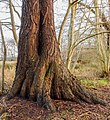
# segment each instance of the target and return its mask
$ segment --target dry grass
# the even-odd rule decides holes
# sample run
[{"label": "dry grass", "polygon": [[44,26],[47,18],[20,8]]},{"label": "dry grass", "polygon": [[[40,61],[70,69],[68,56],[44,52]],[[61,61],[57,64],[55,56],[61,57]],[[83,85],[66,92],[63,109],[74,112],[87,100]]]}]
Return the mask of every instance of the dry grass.
[{"label": "dry grass", "polygon": [[[9,89],[11,86],[13,82],[15,74],[16,62],[17,61],[6,61],[5,72],[5,82],[4,86],[5,84],[5,89]],[[1,81],[2,73],[2,61],[0,61],[0,81]],[[0,86],[1,86],[1,85],[0,84]],[[0,82],[0,83],[1,83],[1,82]]]},{"label": "dry grass", "polygon": [[80,79],[88,79],[93,80],[100,79],[100,77],[102,74],[101,65],[100,67],[99,61],[97,57],[97,54],[96,49],[83,49],[79,58],[80,62],[76,64],[75,70],[71,72],[74,74]]},{"label": "dry grass", "polygon": [[[77,76],[78,79],[81,80],[81,84],[85,85],[83,86],[97,87],[106,86],[108,83],[109,82],[105,79],[101,79],[101,81],[99,81],[100,78],[99,77],[101,73],[100,69],[98,69],[97,64],[97,62],[96,62],[92,61],[94,62],[89,62],[88,64],[88,62],[85,64],[78,63],[76,66],[75,70],[73,72],[74,75]],[[8,90],[12,85],[14,78],[15,75],[16,61],[6,61],[5,72],[5,89],[7,89]],[[0,82],[1,80],[1,75],[2,61],[0,63]],[[87,59],[83,59],[86,61],[88,61],[88,57]]]},{"label": "dry grass", "polygon": [[[98,64],[97,58],[96,49],[83,49],[82,53],[81,54],[79,59],[83,62],[81,63],[77,63],[77,64],[74,71],[72,71],[73,74],[78,77],[79,80],[84,80],[84,82],[81,83],[86,83],[85,81],[88,80],[97,80],[101,79],[99,77],[101,73],[101,71],[99,67],[99,62]],[[5,72],[5,89],[9,89],[12,84],[13,80],[14,80],[15,72],[16,65],[16,61],[6,61]],[[1,80],[1,75],[2,61],[0,61],[0,82]],[[88,81],[87,82],[88,84]]]}]

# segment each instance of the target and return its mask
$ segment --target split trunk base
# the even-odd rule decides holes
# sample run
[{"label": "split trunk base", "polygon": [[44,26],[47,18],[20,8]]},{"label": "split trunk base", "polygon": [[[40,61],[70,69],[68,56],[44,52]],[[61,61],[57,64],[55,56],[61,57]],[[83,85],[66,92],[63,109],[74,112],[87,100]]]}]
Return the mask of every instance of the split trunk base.
[{"label": "split trunk base", "polygon": [[[50,63],[47,65],[45,64],[45,60],[44,62],[40,62],[37,67],[38,68],[31,69],[33,68],[28,68],[24,74],[20,75],[17,76],[14,82],[13,86],[8,95],[8,97],[12,97],[11,98],[17,95],[21,96],[21,97],[29,99],[37,102],[39,105],[51,110],[55,112],[56,108],[53,103],[52,100],[52,99],[59,100],[66,100],[80,102],[84,101],[88,103],[100,104],[105,105],[105,102],[94,95],[92,93],[88,92],[83,88],[81,86],[78,82],[76,78],[72,75],[71,74],[64,65],[62,62],[62,64],[54,63]],[[25,77],[25,78],[23,77],[24,75]],[[22,78],[24,79],[21,79]]]}]

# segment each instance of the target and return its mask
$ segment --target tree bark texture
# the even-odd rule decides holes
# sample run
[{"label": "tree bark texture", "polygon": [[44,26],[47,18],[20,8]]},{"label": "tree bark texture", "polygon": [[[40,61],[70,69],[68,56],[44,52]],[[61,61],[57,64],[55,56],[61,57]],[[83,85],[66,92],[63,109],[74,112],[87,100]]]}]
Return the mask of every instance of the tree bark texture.
[{"label": "tree bark texture", "polygon": [[77,80],[69,71],[65,66],[61,59],[59,47],[58,43],[57,43],[55,30],[54,23],[53,4],[53,0],[23,0],[22,13],[21,28],[19,37],[18,54],[18,58],[17,62],[16,73],[13,85],[7,96],[9,98],[11,98],[17,95],[21,96],[21,97],[30,99],[36,101],[40,105],[46,107],[46,108],[54,111],[56,109],[52,101],[52,99],[66,100],[76,101],[80,101],[81,100],[90,103],[97,103],[104,104],[104,101],[95,97],[95,96],[83,89],[77,81]]}]

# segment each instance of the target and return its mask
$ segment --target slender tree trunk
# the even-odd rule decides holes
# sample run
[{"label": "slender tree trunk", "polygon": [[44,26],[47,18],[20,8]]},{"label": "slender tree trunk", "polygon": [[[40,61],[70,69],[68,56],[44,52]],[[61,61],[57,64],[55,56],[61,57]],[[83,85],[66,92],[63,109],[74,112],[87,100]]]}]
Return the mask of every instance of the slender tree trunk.
[{"label": "slender tree trunk", "polygon": [[108,12],[109,15],[109,19],[110,17],[110,0],[108,0],[109,10],[109,14]]},{"label": "slender tree trunk", "polygon": [[[69,70],[71,70],[71,62],[73,55],[74,49],[73,51],[72,47],[74,43],[74,22],[76,14],[77,4],[76,4],[72,7],[71,8],[71,16],[70,20],[71,18],[70,28],[70,32],[69,37],[70,35],[69,40],[69,48],[67,58],[66,65]],[[74,1],[72,0],[71,0],[70,4],[71,3]]]},{"label": "slender tree trunk", "polygon": [[7,98],[12,98],[17,95],[19,95],[23,97],[23,98],[27,98],[32,100],[37,101],[38,104],[43,106],[54,111],[56,109],[52,101],[52,99],[68,100],[75,101],[84,101],[90,103],[96,103],[105,104],[104,100],[99,99],[90,93],[83,89],[77,81],[77,80],[69,71],[65,66],[61,59],[60,53],[59,46],[57,42],[56,37],[54,23],[53,4],[53,0],[36,0],[25,0],[24,2],[23,0],[22,12],[21,27],[19,39],[18,52],[18,58],[17,62],[16,73],[13,85],[10,91],[7,96]]},{"label": "slender tree trunk", "polygon": [[13,10],[12,0],[9,0],[9,5],[11,18],[12,28],[13,36],[16,43],[18,46],[18,37],[16,31],[15,23]]},{"label": "slender tree trunk", "polygon": [[0,29],[2,41],[3,51],[3,58],[2,71],[2,94],[4,90],[4,81],[5,77],[4,79],[5,75],[5,69],[6,55],[6,48],[4,36],[2,28],[1,20],[0,22]]},{"label": "slender tree trunk", "polygon": [[[108,61],[108,78],[110,81],[110,33],[108,33],[107,36],[107,49]],[[110,20],[110,0],[108,0],[109,9],[108,13],[109,17]],[[110,29],[108,30],[109,32],[110,30]],[[110,25],[110,22],[109,23]]]},{"label": "slender tree trunk", "polygon": [[[103,73],[106,75],[107,75],[108,71],[108,58],[107,53],[108,55],[107,51],[108,47],[107,49],[105,40],[104,35],[104,34],[103,33],[99,35],[97,35],[96,39],[97,37],[97,41],[98,51],[100,61],[100,65],[102,68]],[[98,1],[94,0],[95,5],[96,9],[95,7],[96,11],[96,33],[98,33],[103,32],[102,27],[101,21],[102,17],[100,15],[100,9],[98,3],[99,5]]]},{"label": "slender tree trunk", "polygon": [[69,6],[68,7],[65,15],[61,25],[58,37],[58,42],[61,47],[60,43],[61,45],[61,40],[64,26],[65,24],[70,11],[74,4],[77,4],[78,0],[74,0],[72,3],[71,0],[69,0]]}]

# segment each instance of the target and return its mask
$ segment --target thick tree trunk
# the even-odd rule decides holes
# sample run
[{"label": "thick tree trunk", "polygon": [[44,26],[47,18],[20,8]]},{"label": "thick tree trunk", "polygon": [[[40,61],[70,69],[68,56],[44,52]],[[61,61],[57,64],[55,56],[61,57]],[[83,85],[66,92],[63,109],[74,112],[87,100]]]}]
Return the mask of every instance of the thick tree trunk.
[{"label": "thick tree trunk", "polygon": [[74,76],[70,74],[69,70],[66,68],[61,59],[60,54],[59,46],[56,39],[55,29],[54,25],[53,8],[53,0],[36,0],[26,0],[24,1],[23,2],[22,13],[22,17],[20,35],[18,49],[18,58],[17,62],[16,73],[14,81],[12,88],[6,97],[11,98],[15,96],[15,95],[19,95],[23,97],[23,98],[27,98],[38,102],[38,104],[43,106],[47,108],[48,109],[54,110],[56,109],[51,99],[55,99],[77,101],[83,100],[89,103],[97,103],[104,104],[103,100],[98,99],[90,93],[86,92],[79,84]]}]

